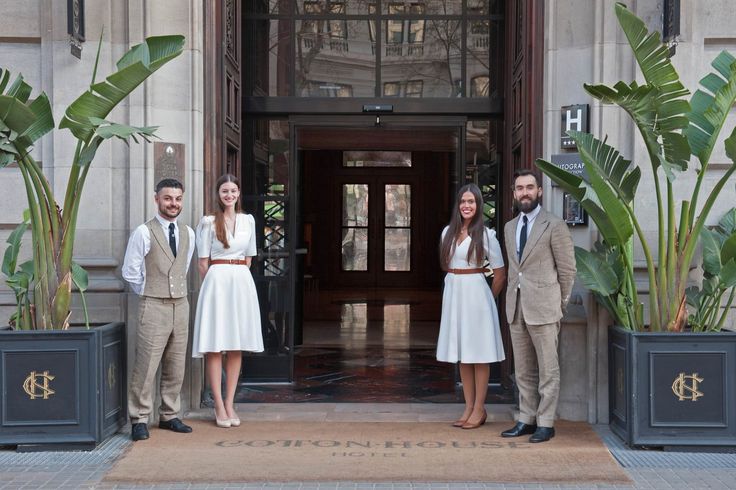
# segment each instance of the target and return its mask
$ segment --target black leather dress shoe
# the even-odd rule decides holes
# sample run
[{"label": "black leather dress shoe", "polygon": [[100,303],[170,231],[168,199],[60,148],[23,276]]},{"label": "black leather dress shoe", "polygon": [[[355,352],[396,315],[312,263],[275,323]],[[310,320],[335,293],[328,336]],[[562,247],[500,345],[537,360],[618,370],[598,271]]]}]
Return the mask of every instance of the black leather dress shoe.
[{"label": "black leather dress shoe", "polygon": [[534,433],[529,439],[529,442],[534,443],[546,442],[552,438],[555,434],[555,430],[554,428],[538,426],[536,431]]},{"label": "black leather dress shoe", "polygon": [[131,437],[133,441],[136,441],[149,439],[149,432],[145,423],[132,423]]},{"label": "black leather dress shoe", "polygon": [[169,430],[180,433],[192,433],[192,428],[184,423],[178,418],[174,418],[167,421],[159,421],[159,428]]},{"label": "black leather dress shoe", "polygon": [[517,424],[512,428],[501,433],[501,437],[518,437],[524,435],[533,434],[537,430],[537,426],[535,425],[526,424],[522,422],[517,422]]}]

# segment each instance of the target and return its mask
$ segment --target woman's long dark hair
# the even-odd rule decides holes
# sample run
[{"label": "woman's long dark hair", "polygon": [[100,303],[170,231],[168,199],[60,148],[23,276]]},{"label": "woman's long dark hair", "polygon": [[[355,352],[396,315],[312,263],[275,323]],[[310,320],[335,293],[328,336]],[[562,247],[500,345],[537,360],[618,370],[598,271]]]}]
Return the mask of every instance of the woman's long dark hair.
[{"label": "woman's long dark hair", "polygon": [[485,256],[484,247],[484,233],[485,229],[483,221],[483,203],[481,191],[476,184],[467,184],[459,190],[455,201],[448,229],[440,245],[440,263],[442,270],[447,270],[448,268],[457,243],[457,239],[459,235],[463,224],[463,220],[459,208],[460,202],[464,193],[469,192],[473,194],[476,204],[476,212],[471,221],[468,227],[468,234],[472,240],[468,250],[467,261],[472,262],[471,257],[475,257],[474,263],[482,264]]},{"label": "woman's long dark hair", "polygon": [[[217,181],[215,187],[215,192],[214,201],[216,205],[213,213],[214,217],[215,233],[217,238],[223,245],[225,249],[229,249],[229,243],[227,239],[227,233],[224,216],[225,207],[219,196],[219,190],[222,185],[229,182],[234,183],[240,191],[241,187],[240,182],[238,178],[231,174],[223,174]],[[240,198],[235,202],[235,211],[236,213],[241,211]]]}]

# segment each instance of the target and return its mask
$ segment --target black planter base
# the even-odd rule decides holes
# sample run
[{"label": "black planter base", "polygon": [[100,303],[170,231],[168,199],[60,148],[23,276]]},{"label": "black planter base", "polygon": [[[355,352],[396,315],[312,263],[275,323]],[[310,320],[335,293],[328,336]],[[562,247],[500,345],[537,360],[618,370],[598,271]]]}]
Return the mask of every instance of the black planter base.
[{"label": "black planter base", "polygon": [[0,445],[15,445],[21,451],[62,450],[89,450],[120,429],[126,423],[126,346],[125,327],[123,323],[113,323],[89,329],[72,328],[66,331],[0,331]]},{"label": "black planter base", "polygon": [[609,376],[610,428],[630,446],[655,446],[669,448],[716,447],[736,447],[736,333],[655,333],[633,332],[616,327],[609,332]]}]

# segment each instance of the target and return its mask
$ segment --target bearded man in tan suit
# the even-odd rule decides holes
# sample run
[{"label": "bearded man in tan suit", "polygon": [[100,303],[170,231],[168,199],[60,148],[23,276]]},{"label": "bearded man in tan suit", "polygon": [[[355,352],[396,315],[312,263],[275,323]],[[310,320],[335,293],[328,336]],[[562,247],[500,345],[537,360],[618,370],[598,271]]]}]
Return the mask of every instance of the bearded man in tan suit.
[{"label": "bearded man in tan suit", "polygon": [[559,397],[560,375],[557,350],[561,318],[569,300],[576,272],[574,250],[571,235],[565,222],[541,209],[542,186],[536,174],[529,170],[519,170],[514,175],[514,201],[521,213],[505,225],[505,242],[508,259],[508,285],[506,295],[506,311],[513,347],[516,382],[519,390],[520,415],[516,426],[502,433],[502,437],[515,437],[531,434],[529,441],[534,443],[547,441],[554,436],[554,421]]}]

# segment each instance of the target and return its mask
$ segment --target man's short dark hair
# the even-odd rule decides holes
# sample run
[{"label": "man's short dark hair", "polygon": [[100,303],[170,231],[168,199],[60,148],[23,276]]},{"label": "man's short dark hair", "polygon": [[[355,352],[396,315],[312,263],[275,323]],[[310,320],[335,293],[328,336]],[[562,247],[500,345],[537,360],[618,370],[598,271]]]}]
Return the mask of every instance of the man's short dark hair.
[{"label": "man's short dark hair", "polygon": [[514,184],[518,177],[527,176],[533,176],[538,187],[541,187],[541,179],[537,172],[531,169],[518,169],[514,171],[513,178]]},{"label": "man's short dark hair", "polygon": [[155,192],[158,194],[163,188],[167,188],[180,189],[184,192],[184,187],[182,183],[176,179],[170,178],[165,178],[158,182],[155,188]]}]

